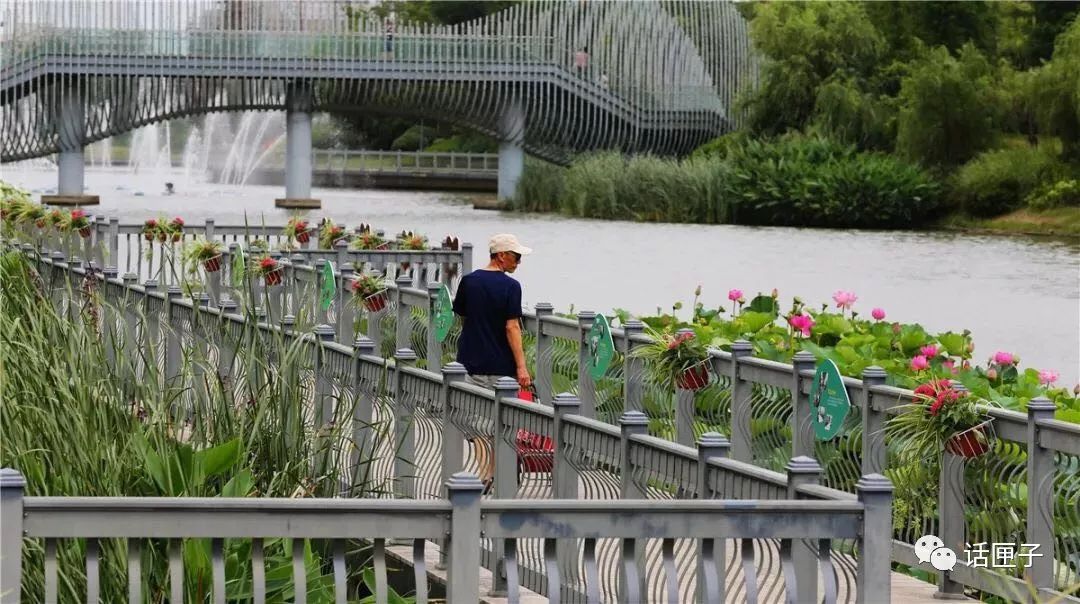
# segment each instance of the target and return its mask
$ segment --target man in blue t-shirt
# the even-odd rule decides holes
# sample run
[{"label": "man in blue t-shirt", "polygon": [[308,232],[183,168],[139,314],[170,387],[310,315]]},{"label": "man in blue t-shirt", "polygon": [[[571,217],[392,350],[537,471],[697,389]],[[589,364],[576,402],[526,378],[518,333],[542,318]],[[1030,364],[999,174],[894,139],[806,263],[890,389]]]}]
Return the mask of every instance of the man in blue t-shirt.
[{"label": "man in blue t-shirt", "polygon": [[[521,285],[507,274],[515,271],[524,255],[531,253],[531,248],[525,247],[512,234],[500,234],[492,237],[489,244],[489,265],[464,276],[458,286],[453,305],[454,312],[463,318],[463,328],[458,344],[457,361],[466,367],[468,382],[491,389],[501,376],[515,377],[522,390],[531,387],[531,379],[526,365],[521,332]],[[492,487],[494,469],[493,464],[492,444],[484,439],[468,438],[475,445],[481,477],[485,485],[485,493]]]},{"label": "man in blue t-shirt", "polygon": [[466,367],[470,382],[492,388],[498,378],[506,376],[514,377],[523,389],[531,386],[531,379],[526,366],[521,333],[521,285],[507,274],[515,271],[524,255],[531,253],[532,249],[521,245],[514,235],[500,234],[492,237],[489,246],[490,261],[488,265],[463,277],[458,287],[453,306],[454,312],[463,318],[463,327],[458,346],[457,361]]}]

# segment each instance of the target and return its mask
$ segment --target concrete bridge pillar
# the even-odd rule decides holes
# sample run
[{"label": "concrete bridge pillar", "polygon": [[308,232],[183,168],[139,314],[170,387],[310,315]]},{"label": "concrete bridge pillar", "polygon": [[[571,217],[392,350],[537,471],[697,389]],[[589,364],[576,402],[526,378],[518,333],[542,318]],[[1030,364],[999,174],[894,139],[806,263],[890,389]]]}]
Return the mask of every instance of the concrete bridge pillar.
[{"label": "concrete bridge pillar", "polygon": [[500,201],[506,201],[513,197],[524,168],[524,154],[523,143],[525,127],[525,116],[520,99],[515,97],[504,110],[501,122],[502,139],[499,146],[498,169],[498,197]]},{"label": "concrete bridge pillar", "polygon": [[100,203],[97,195],[84,195],[84,155],[85,117],[82,99],[75,89],[69,88],[61,94],[57,108],[56,124],[60,150],[57,161],[58,171],[57,195],[42,195],[42,203],[54,205],[92,205]]},{"label": "concrete bridge pillar", "polygon": [[285,172],[286,194],[284,199],[279,198],[275,202],[276,207],[295,208],[321,208],[320,200],[311,198],[312,164],[312,121],[313,95],[309,84],[295,83],[287,90],[286,159]]}]

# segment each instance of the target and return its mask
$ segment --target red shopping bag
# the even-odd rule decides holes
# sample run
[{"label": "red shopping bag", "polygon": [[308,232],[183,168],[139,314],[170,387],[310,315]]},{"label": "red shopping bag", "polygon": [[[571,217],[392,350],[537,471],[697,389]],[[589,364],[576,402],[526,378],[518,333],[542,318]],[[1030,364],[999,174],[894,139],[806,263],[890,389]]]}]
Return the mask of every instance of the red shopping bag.
[{"label": "red shopping bag", "polygon": [[[518,429],[516,436],[516,447],[518,459],[519,473],[530,472],[551,472],[553,466],[554,444],[550,437],[535,434],[523,429]],[[532,402],[534,399],[532,390],[521,389],[518,393],[518,399]]]}]

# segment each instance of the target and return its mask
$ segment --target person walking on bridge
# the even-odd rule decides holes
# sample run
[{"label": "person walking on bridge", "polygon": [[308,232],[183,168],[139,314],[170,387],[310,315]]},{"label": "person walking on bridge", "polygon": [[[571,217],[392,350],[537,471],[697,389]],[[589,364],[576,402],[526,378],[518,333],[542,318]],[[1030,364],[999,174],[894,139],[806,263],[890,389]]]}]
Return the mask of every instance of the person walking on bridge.
[{"label": "person walking on bridge", "polygon": [[[509,276],[521,263],[522,257],[531,253],[532,249],[522,245],[513,234],[499,234],[492,237],[489,244],[489,265],[464,276],[459,284],[453,304],[454,313],[463,318],[463,328],[459,341],[457,359],[466,369],[468,382],[486,388],[493,388],[500,377],[514,377],[522,389],[531,388],[532,381],[526,364],[521,332],[522,296],[520,283]],[[474,445],[480,465],[481,478],[489,489],[493,475],[491,443],[470,439]]]}]

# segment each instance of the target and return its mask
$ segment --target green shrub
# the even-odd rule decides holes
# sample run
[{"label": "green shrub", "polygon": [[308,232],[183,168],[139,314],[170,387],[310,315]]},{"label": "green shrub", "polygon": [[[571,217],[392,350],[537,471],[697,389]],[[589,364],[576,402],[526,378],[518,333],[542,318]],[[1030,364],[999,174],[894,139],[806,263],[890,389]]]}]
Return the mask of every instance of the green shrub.
[{"label": "green shrub", "polygon": [[527,157],[522,175],[518,182],[513,199],[511,201],[511,207],[516,210],[534,212],[551,212],[560,210],[560,201],[564,194],[566,168],[538,159]]},{"label": "green shrub", "polygon": [[724,195],[734,206],[734,222],[745,224],[845,227],[897,227],[913,225],[932,217],[938,208],[938,185],[929,174],[915,166],[882,154],[858,152],[855,147],[816,137],[786,137],[772,142],[750,141],[728,155],[729,173],[725,180]]},{"label": "green shrub", "polygon": [[1007,213],[1023,206],[1025,197],[1042,184],[1052,182],[1064,174],[1065,168],[1053,151],[1045,148],[1022,147],[1003,149],[982,153],[960,168],[953,178],[952,187],[953,196],[963,209],[974,216],[989,217]]},{"label": "green shrub", "polygon": [[1080,207],[1080,180],[1069,179],[1059,181],[1050,186],[1044,186],[1029,194],[1026,200],[1028,207],[1037,210],[1043,210],[1064,207]]}]

